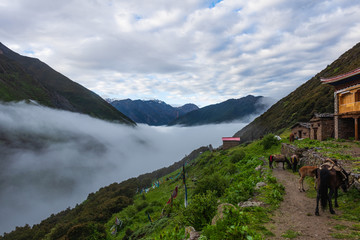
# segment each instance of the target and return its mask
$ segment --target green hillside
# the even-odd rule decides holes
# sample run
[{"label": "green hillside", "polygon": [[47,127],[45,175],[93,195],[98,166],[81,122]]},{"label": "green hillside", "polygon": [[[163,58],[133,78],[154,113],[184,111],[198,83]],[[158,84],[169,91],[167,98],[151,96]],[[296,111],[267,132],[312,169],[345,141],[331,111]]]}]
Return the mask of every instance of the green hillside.
[{"label": "green hillside", "polygon": [[[182,160],[169,168],[163,169],[102,188],[95,193],[90,193],[86,200],[72,209],[69,208],[44,220],[39,224],[32,226],[17,227],[13,232],[0,236],[1,240],[57,239],[80,240],[91,239],[95,240],[136,239],[157,239],[178,240],[186,238],[185,228],[192,225],[203,239],[213,240],[232,239],[267,239],[274,235],[266,225],[271,221],[272,215],[283,199],[284,187],[272,176],[272,172],[267,166],[267,157],[271,154],[280,152],[280,143],[271,134],[267,136],[246,146],[240,146],[227,150],[219,150],[211,152],[203,148],[198,149]],[[350,220],[354,224],[354,228],[348,231],[349,236],[359,236],[360,217],[352,213],[360,211],[358,202],[360,196],[360,192],[354,188],[346,194],[340,194],[339,200],[343,214],[337,216],[337,219]],[[323,147],[332,145],[331,153],[344,149],[342,145],[330,142],[324,143],[313,140],[308,143]],[[216,220],[216,224],[212,224],[219,205],[223,205],[225,210],[222,218]],[[258,206],[239,207],[239,204],[249,201],[262,203]],[[184,174],[187,191],[187,207],[185,207],[185,195]],[[176,187],[178,188],[177,195],[168,203]],[[349,157],[345,155],[337,154],[340,159]],[[315,197],[315,191],[311,190],[310,194]],[[261,182],[261,187],[256,187]],[[117,222],[117,218],[122,222]]]},{"label": "green hillside", "polygon": [[325,77],[329,77],[348,72],[356,68],[360,67],[360,43],[359,43],[343,54],[335,61],[329,65],[323,70],[287,96],[280,100],[264,113],[234,135],[241,138],[242,141],[249,141],[263,136],[268,133],[280,133],[285,129],[290,127],[297,122],[308,121],[314,113],[332,113],[334,110],[333,101],[333,87],[328,85],[321,84],[320,78]]},{"label": "green hillside", "polygon": [[22,56],[12,51],[0,43],[0,100],[6,102],[10,101],[29,100],[34,100],[45,106],[76,112],[84,113],[97,118],[129,124],[134,124],[134,122],[117,110],[98,95],[82,86],[72,81],[63,75],[59,73],[38,59]]}]

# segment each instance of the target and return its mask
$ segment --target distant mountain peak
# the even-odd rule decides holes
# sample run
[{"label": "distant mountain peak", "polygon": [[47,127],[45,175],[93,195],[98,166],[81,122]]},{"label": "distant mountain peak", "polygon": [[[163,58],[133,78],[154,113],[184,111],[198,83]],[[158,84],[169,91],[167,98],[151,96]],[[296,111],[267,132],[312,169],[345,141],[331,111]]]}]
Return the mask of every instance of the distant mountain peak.
[{"label": "distant mountain peak", "polygon": [[182,125],[189,126],[210,124],[214,124],[226,122],[239,121],[248,122],[253,115],[258,115],[265,111],[269,106],[260,101],[264,98],[261,96],[257,96],[249,95],[238,99],[229,99],[223,102],[207,106],[190,112],[182,116],[170,123],[170,125]]},{"label": "distant mountain peak", "polygon": [[179,107],[173,107],[163,101],[157,99],[149,100],[137,100],[125,99],[123,100],[117,100],[110,102],[113,106],[123,113],[128,116],[137,123],[142,123],[155,126],[166,125],[170,122],[179,117],[191,111],[198,109],[198,107],[194,104],[190,104]]}]

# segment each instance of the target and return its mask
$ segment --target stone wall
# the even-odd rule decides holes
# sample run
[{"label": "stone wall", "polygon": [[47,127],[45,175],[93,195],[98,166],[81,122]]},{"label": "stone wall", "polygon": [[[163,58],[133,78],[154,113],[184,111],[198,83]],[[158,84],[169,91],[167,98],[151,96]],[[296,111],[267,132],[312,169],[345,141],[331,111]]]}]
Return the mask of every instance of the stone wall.
[{"label": "stone wall", "polygon": [[[299,163],[300,167],[305,166],[319,166],[326,161],[326,157],[322,156],[322,154],[317,152],[313,149],[304,148],[304,149],[297,148],[296,146],[290,144],[282,143],[281,152],[283,154],[287,157],[290,158],[292,154],[297,154],[299,158]],[[353,186],[359,190],[360,190],[360,174],[357,174],[351,173],[350,182],[354,178],[354,182]],[[342,166],[346,165],[340,160],[338,160],[338,163]],[[344,167],[347,172],[349,172],[349,170]]]},{"label": "stone wall", "polygon": [[239,145],[241,143],[238,141],[223,141],[223,149],[225,150]]},{"label": "stone wall", "polygon": [[338,121],[338,138],[347,139],[355,136],[354,129],[354,119],[352,118],[339,118]]}]

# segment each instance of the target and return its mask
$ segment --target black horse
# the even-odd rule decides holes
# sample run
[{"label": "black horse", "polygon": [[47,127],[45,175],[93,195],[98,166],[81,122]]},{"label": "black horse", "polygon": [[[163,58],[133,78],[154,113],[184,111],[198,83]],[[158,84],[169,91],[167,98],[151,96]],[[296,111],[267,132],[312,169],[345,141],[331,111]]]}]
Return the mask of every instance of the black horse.
[{"label": "black horse", "polygon": [[345,170],[340,167],[340,171],[335,170],[334,167],[327,165],[323,165],[317,171],[318,184],[317,193],[315,215],[319,216],[319,201],[320,199],[322,210],[326,209],[328,203],[329,205],[329,209],[331,214],[335,214],[332,204],[332,199],[334,195],[335,201],[335,207],[338,207],[337,196],[338,198],[338,189],[340,186],[345,193],[349,187],[349,174]]},{"label": "black horse", "polygon": [[290,161],[286,158],[286,156],[281,154],[277,154],[275,155],[270,155],[269,158],[269,165],[270,169],[273,169],[273,162],[282,162],[283,164],[283,168],[285,171],[285,166],[284,168],[285,162],[286,162],[288,166],[289,170],[291,167]]},{"label": "black horse", "polygon": [[292,171],[295,172],[297,171],[297,167],[299,160],[298,156],[295,154],[293,155],[292,155],[290,159],[291,159]]}]

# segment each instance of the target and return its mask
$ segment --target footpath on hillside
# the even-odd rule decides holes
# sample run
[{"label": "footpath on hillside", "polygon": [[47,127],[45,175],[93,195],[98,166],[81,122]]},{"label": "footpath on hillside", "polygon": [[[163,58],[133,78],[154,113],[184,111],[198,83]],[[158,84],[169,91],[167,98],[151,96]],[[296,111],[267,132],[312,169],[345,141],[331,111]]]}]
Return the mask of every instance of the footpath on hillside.
[{"label": "footpath on hillside", "polygon": [[[320,208],[320,216],[315,216],[316,199],[307,197],[305,193],[298,190],[299,184],[298,186],[299,174],[296,175],[289,171],[278,168],[273,169],[273,174],[281,184],[285,187],[285,192],[284,199],[279,208],[276,210],[271,220],[266,227],[276,235],[267,239],[287,239],[285,234],[298,233],[298,235],[295,239],[339,239],[331,237],[331,233],[340,232],[345,234],[346,230],[339,231],[333,227],[341,225],[350,227],[353,223],[346,221],[332,219],[332,216],[327,209],[324,213]],[[304,180],[304,184],[306,191],[310,188]],[[335,208],[336,214],[342,214],[339,210]]]}]

